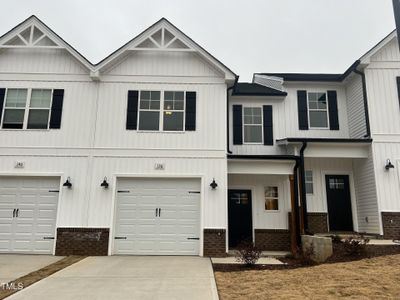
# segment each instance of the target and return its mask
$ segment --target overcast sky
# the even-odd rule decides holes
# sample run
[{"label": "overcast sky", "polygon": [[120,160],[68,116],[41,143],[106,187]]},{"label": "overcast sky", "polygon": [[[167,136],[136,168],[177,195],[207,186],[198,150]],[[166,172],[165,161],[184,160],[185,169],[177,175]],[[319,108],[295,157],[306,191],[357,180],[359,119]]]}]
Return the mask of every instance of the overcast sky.
[{"label": "overcast sky", "polygon": [[240,76],[240,81],[250,81],[254,72],[310,72],[341,73],[356,60],[395,28],[394,19],[391,0],[197,0],[115,0],[111,1],[101,0],[2,0],[2,15],[0,19],[0,34],[4,33],[34,13],[51,28],[91,61],[96,63],[161,18],[165,17]]}]

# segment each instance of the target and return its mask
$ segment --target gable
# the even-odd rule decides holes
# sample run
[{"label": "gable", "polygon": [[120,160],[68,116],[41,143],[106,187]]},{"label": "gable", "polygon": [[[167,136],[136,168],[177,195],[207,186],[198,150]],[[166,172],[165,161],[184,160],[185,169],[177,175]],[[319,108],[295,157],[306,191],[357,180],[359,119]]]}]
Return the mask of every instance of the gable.
[{"label": "gable", "polygon": [[376,53],[371,57],[371,61],[375,61],[379,62],[384,61],[388,62],[391,61],[400,61],[400,53],[398,45],[397,38],[394,38],[389,42]]},{"label": "gable", "polygon": [[103,74],[112,75],[157,76],[183,76],[214,77],[223,78],[224,74],[205,61],[195,53],[191,52],[162,52],[148,50],[150,51],[140,51],[131,53],[123,60],[109,70],[103,70]]},{"label": "gable", "polygon": [[0,38],[0,61],[6,65],[0,66],[0,70],[5,71],[27,72],[34,71],[39,72],[44,71],[53,72],[87,74],[92,68],[91,63],[42,22],[35,16],[31,16],[2,36]]},{"label": "gable", "polygon": [[[116,65],[120,65],[120,68],[126,68],[120,63],[123,61],[129,65],[129,60],[132,64],[139,57],[147,61],[149,57],[153,57],[158,62],[165,65],[169,60],[173,61],[180,57],[185,61],[189,61],[195,64],[195,68],[202,69],[210,69],[206,71],[207,74],[211,69],[213,74],[221,74],[225,79],[233,82],[237,76],[228,68],[210,54],[187,36],[168,21],[163,18],[106,58],[96,65],[96,72],[100,74],[112,70],[117,73]],[[207,64],[198,63],[202,60]],[[198,74],[198,69],[193,71]],[[192,65],[188,64],[187,69]],[[147,55],[142,53],[147,51]],[[141,61],[136,61],[139,65]],[[161,57],[165,60],[160,61]],[[194,58],[197,56],[200,60]]]}]

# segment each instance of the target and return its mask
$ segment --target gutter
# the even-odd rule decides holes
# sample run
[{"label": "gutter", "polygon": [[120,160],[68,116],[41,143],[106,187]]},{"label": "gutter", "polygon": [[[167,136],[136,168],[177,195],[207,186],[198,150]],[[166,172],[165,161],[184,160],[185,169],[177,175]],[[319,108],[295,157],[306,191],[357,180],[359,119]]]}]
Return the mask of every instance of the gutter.
[{"label": "gutter", "polygon": [[366,80],[365,73],[356,69],[354,69],[354,73],[360,75],[362,80],[363,95],[364,103],[364,108],[366,127],[366,135],[363,137],[371,137],[370,126],[369,117],[368,102],[366,84]]},{"label": "gutter", "polygon": [[293,170],[294,191],[294,197],[297,205],[294,205],[293,209],[294,211],[292,212],[294,216],[293,218],[292,216],[292,222],[294,218],[295,227],[296,245],[300,249],[301,241],[300,223],[299,216],[299,211],[298,200],[299,196],[298,187],[298,176],[299,160],[296,160],[296,163]]},{"label": "gutter", "polygon": [[230,149],[230,142],[229,138],[230,134],[229,121],[229,91],[234,89],[239,79],[239,76],[236,76],[234,84],[231,87],[227,88],[226,103],[226,124],[227,144],[227,152],[229,154],[227,155],[232,154],[232,151]]},{"label": "gutter", "polygon": [[302,209],[303,220],[304,228],[304,232],[307,233],[308,231],[308,226],[307,207],[306,190],[305,181],[305,177],[304,156],[304,152],[307,146],[307,142],[304,141],[300,150],[299,166],[300,176],[300,188],[301,186],[300,193],[300,201]]}]

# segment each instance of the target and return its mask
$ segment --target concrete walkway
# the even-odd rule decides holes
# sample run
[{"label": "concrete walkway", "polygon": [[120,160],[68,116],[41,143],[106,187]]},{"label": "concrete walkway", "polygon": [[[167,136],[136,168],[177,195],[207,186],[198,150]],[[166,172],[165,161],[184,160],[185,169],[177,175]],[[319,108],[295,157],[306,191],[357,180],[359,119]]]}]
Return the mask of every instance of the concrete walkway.
[{"label": "concrete walkway", "polygon": [[67,299],[102,300],[111,299],[115,300],[138,299],[142,300],[149,299],[218,299],[217,291],[210,258],[194,257],[165,257],[156,256],[152,257],[140,256],[110,256],[108,257],[89,257],[48,277],[6,299],[32,299],[49,300],[53,299],[62,300]]},{"label": "concrete walkway", "polygon": [[0,283],[6,283],[28,274],[34,271],[38,270],[63,258],[59,256],[39,255],[28,255],[0,254]]}]

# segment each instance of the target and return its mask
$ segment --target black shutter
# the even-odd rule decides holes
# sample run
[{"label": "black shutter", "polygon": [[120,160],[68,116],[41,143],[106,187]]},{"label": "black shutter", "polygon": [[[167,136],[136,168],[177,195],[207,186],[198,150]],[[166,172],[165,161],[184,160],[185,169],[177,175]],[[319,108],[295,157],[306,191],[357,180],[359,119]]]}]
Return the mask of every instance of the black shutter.
[{"label": "black shutter", "polygon": [[138,100],[139,92],[136,90],[130,90],[129,92],[128,90],[127,106],[127,110],[126,129],[129,130],[136,130],[137,128],[138,105]]},{"label": "black shutter", "polygon": [[233,144],[235,145],[239,145],[243,144],[242,127],[242,105],[233,105]]},{"label": "black shutter", "polygon": [[305,91],[299,90],[298,92],[297,90],[298,104],[298,115],[299,129],[302,130],[307,130],[309,129],[308,124],[308,119],[307,100],[307,92]]},{"label": "black shutter", "polygon": [[337,105],[337,92],[335,91],[328,91],[328,104],[329,116],[330,130],[339,130],[338,110]]},{"label": "black shutter", "polygon": [[1,123],[2,114],[4,103],[5,93],[6,89],[4,88],[0,88],[0,121]]},{"label": "black shutter", "polygon": [[63,102],[64,94],[64,90],[62,89],[54,89],[53,92],[52,104],[51,111],[51,115],[49,128],[52,129],[60,129],[61,125],[62,115]]},{"label": "black shutter", "polygon": [[186,92],[186,101],[185,122],[185,130],[188,131],[195,131],[196,129],[196,92]]},{"label": "black shutter", "polygon": [[398,77],[396,78],[397,82],[397,89],[398,93],[399,105],[400,103],[400,77]]},{"label": "black shutter", "polygon": [[264,141],[264,145],[273,145],[273,122],[272,105],[264,105],[263,108],[263,121]]}]

